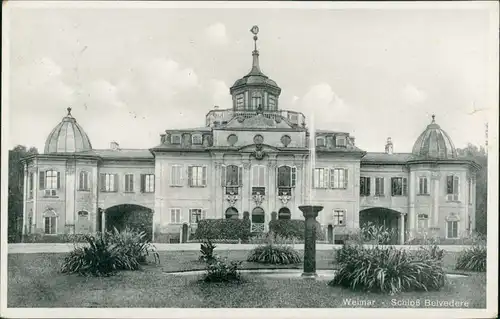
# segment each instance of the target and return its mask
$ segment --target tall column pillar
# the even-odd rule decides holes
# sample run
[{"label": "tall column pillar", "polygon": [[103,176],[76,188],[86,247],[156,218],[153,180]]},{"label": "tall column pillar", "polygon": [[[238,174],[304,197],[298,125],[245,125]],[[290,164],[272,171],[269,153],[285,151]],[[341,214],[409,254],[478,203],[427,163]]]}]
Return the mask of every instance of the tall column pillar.
[{"label": "tall column pillar", "polygon": [[25,235],[27,232],[27,210],[28,182],[27,184],[28,178],[28,174],[27,163],[24,163],[24,168],[23,173],[24,171],[23,182],[24,180],[23,187],[23,210],[22,231],[22,235]]},{"label": "tall column pillar", "polygon": [[215,188],[215,195],[214,199],[215,203],[214,208],[215,206],[214,217],[217,218],[222,218],[223,213],[222,210],[222,204],[225,197],[223,190],[221,178],[221,172],[222,162],[218,160],[214,162],[215,172],[215,179],[216,183]]},{"label": "tall column pillar", "polygon": [[467,234],[471,234],[471,228],[469,222],[469,211],[470,193],[472,192],[468,189],[472,187],[472,183],[471,178],[467,173],[466,180],[466,186],[464,192],[464,209],[465,207],[464,213],[464,217],[465,225],[464,229],[466,229]]},{"label": "tall column pillar", "polygon": [[432,174],[433,190],[432,207],[433,205],[432,214],[432,225],[431,227],[435,229],[439,229],[439,202],[440,188],[439,190],[440,184],[440,173],[438,172],[433,172]]},{"label": "tall column pillar", "polygon": [[98,169],[96,164],[96,166],[92,168],[92,185],[91,183],[92,191],[93,209],[94,214],[93,223],[93,232],[98,232],[102,230],[98,229],[97,228],[99,215],[98,204],[99,195],[98,193],[99,187],[98,183],[99,183],[98,175],[99,175]]},{"label": "tall column pillar", "polygon": [[303,213],[304,218],[305,216],[305,227],[304,260],[304,269],[301,277],[312,278],[317,277],[316,268],[316,219],[319,213],[323,208],[323,206],[315,206],[307,205],[305,206],[299,206],[299,208]]},{"label": "tall column pillar", "polygon": [[73,234],[75,231],[75,195],[76,177],[75,179],[76,171],[76,163],[70,159],[66,164],[65,185],[65,210],[66,208],[65,217],[65,233]]},{"label": "tall column pillar", "polygon": [[410,171],[408,187],[409,189],[409,207],[408,224],[409,238],[407,239],[412,239],[416,230],[416,219],[415,206],[416,194],[416,190],[418,186],[418,182],[416,176],[416,172],[414,171]]},{"label": "tall column pillar", "polygon": [[155,239],[155,234],[160,230],[162,215],[162,199],[161,201],[163,187],[162,183],[166,180],[163,176],[163,165],[159,158],[155,158],[155,177],[154,200],[153,218],[152,229],[152,243]]},{"label": "tall column pillar", "polygon": [[399,244],[402,245],[404,244],[405,234],[405,226],[404,219],[405,215],[404,213],[400,213],[399,220],[398,219],[399,224],[398,229],[399,227]]},{"label": "tall column pillar", "polygon": [[244,211],[249,211],[250,209],[249,194],[251,194],[251,162],[249,158],[245,158],[243,162],[243,182],[242,193],[239,195],[241,203],[242,210],[243,211],[239,212],[240,218],[243,218],[243,215]]},{"label": "tall column pillar", "polygon": [[106,210],[102,210],[101,219],[101,234],[104,234],[106,231]]},{"label": "tall column pillar", "polygon": [[[296,168],[296,182],[295,189],[292,189],[291,200],[290,206],[292,207],[296,207],[300,203],[305,203],[305,192],[306,186],[304,176],[304,165],[303,158],[301,161],[297,162],[294,164]],[[291,211],[292,217],[293,220],[294,218],[294,211],[295,210]],[[299,217],[301,216],[295,216],[295,218]]]},{"label": "tall column pillar", "polygon": [[275,156],[271,158],[270,159],[268,163],[268,194],[267,198],[269,203],[269,205],[271,212],[269,213],[276,212],[277,212],[277,204],[276,206],[277,196],[276,173],[277,161]]},{"label": "tall column pillar", "polygon": [[38,209],[38,194],[40,179],[39,175],[44,173],[39,171],[38,162],[35,158],[34,169],[34,175],[33,179],[34,183],[33,192],[33,215],[32,219],[33,229],[33,233],[37,233]]}]

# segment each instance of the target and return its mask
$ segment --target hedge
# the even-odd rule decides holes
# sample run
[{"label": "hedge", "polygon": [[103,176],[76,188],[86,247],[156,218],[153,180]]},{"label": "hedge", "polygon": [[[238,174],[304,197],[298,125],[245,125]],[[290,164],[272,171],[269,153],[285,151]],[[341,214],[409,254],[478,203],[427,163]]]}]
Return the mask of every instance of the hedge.
[{"label": "hedge", "polygon": [[[288,220],[273,220],[269,222],[269,230],[273,232],[279,236],[287,239],[291,239],[304,240],[305,224],[305,220],[293,219]],[[323,231],[320,223],[316,221],[316,241],[325,241],[325,235]]]},{"label": "hedge", "polygon": [[199,221],[194,237],[194,239],[224,239],[229,240],[231,239],[236,240],[240,239],[244,241],[249,239],[250,234],[250,230],[251,224],[250,220],[246,219],[207,219]]}]

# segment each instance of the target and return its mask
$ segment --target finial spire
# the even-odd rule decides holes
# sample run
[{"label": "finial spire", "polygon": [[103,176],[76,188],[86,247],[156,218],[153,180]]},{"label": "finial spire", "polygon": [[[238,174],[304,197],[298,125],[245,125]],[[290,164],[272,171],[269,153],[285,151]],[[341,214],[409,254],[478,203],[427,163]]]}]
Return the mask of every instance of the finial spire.
[{"label": "finial spire", "polygon": [[259,52],[257,48],[257,43],[258,37],[257,35],[259,31],[257,24],[250,29],[250,32],[254,34],[253,41],[254,39],[254,49],[252,53],[253,58],[252,69],[250,73],[251,74],[261,74],[261,72],[259,64]]},{"label": "finial spire", "polygon": [[67,116],[71,116],[71,112],[72,108],[70,107],[68,107],[67,110],[68,113]]},{"label": "finial spire", "polygon": [[433,114],[432,117],[432,123],[435,123],[435,114]]}]

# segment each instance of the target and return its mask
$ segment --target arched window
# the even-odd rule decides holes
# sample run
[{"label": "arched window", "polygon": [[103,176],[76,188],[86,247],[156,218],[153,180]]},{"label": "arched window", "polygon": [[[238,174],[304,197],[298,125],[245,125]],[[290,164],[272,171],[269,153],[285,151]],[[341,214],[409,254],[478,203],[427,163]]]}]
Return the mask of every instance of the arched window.
[{"label": "arched window", "polygon": [[79,190],[84,191],[88,191],[89,189],[89,172],[85,171],[80,171],[79,178]]},{"label": "arched window", "polygon": [[284,207],[280,209],[278,213],[278,220],[287,220],[291,219],[291,213],[289,209],[290,208]]},{"label": "arched window", "polygon": [[[262,226],[265,222],[265,215],[264,210],[260,207],[255,207],[252,212],[252,214],[251,218],[252,224],[262,224]],[[264,229],[261,230],[264,231]],[[255,231],[257,231],[256,229]]]},{"label": "arched window", "polygon": [[238,211],[237,209],[233,207],[230,207],[226,210],[225,215],[226,219],[238,219],[239,215],[238,216]]},{"label": "arched window", "polygon": [[222,173],[222,186],[229,187],[236,187],[241,186],[242,182],[242,168],[238,166],[234,165],[229,165],[227,166],[223,166]]},{"label": "arched window", "polygon": [[57,233],[57,215],[54,210],[50,209],[43,213],[44,223],[44,233],[52,235]]}]

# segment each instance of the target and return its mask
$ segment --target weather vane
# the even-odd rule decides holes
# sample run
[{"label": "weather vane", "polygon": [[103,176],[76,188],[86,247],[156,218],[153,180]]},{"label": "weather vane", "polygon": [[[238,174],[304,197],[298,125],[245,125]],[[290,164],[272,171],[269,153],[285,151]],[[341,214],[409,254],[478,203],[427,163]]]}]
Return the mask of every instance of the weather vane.
[{"label": "weather vane", "polygon": [[256,44],[258,39],[257,35],[259,31],[259,29],[257,25],[254,25],[250,30],[250,32],[254,34],[254,38],[253,36],[254,42],[254,46],[256,52],[257,50],[257,46]]}]

